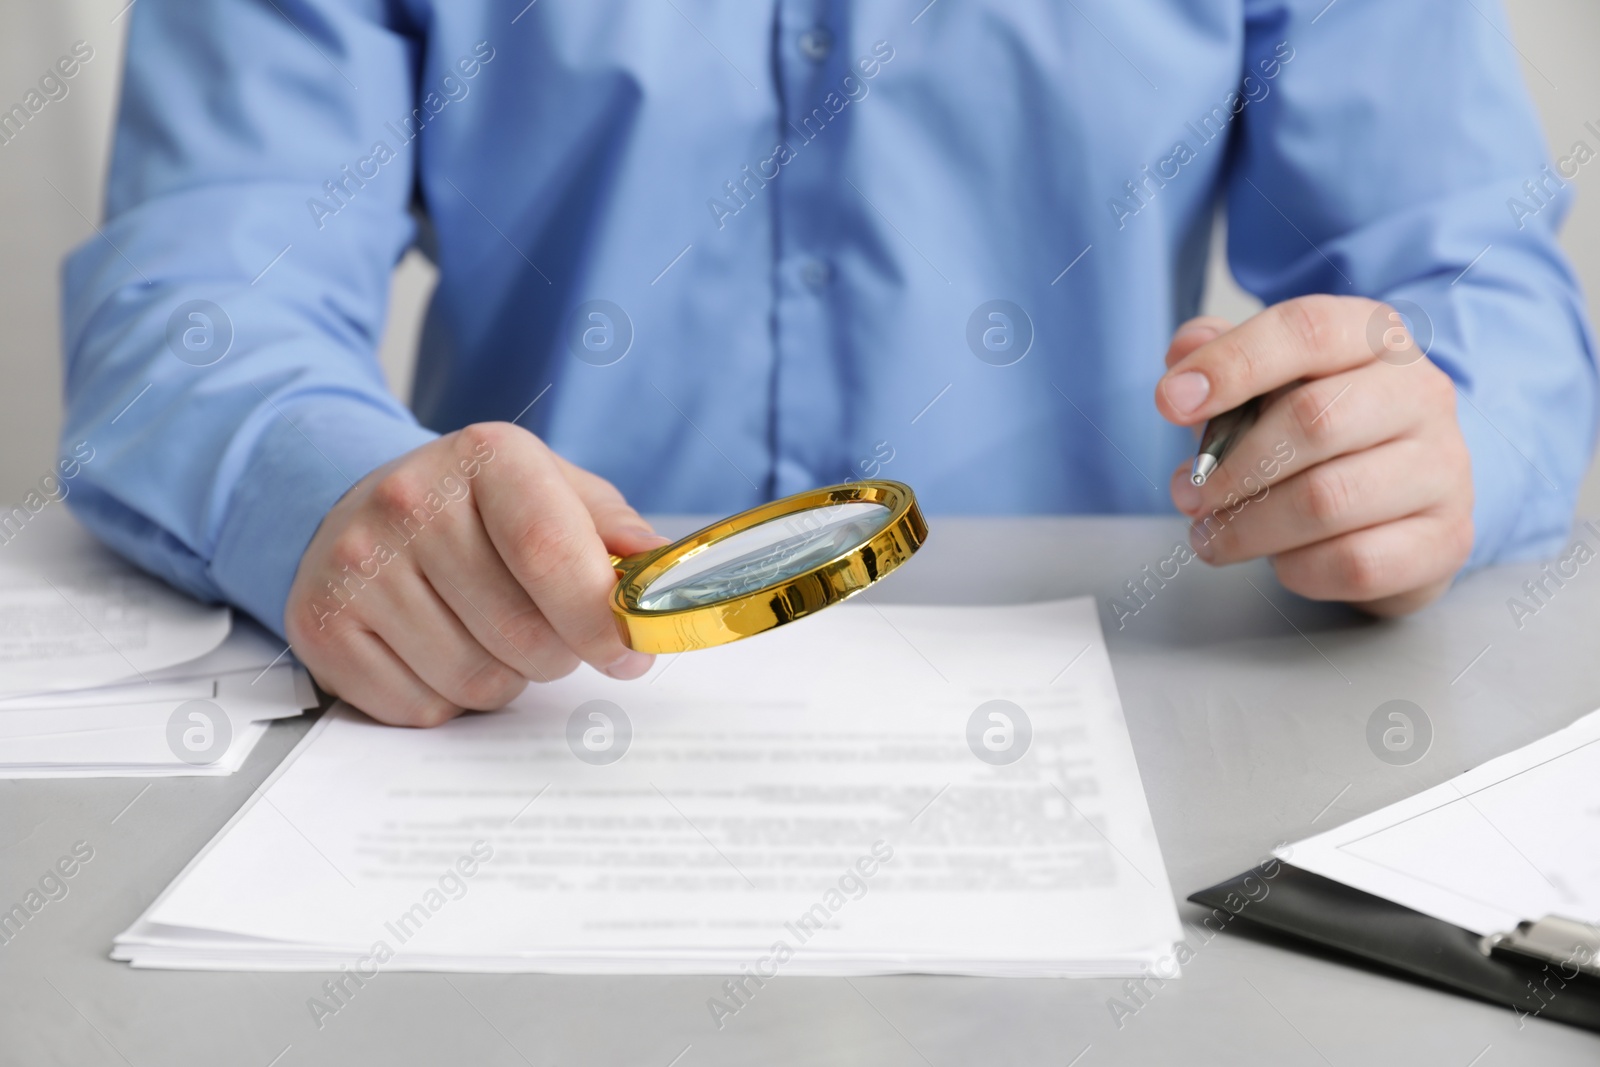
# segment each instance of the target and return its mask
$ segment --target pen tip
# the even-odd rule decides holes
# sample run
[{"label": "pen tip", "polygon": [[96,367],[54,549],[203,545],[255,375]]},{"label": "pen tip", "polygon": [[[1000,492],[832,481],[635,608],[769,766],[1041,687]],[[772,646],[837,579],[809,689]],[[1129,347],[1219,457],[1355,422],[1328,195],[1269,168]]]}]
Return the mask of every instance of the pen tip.
[{"label": "pen tip", "polygon": [[1191,481],[1195,486],[1203,486],[1218,465],[1217,459],[1209,453],[1202,453],[1196,457],[1192,470]]}]

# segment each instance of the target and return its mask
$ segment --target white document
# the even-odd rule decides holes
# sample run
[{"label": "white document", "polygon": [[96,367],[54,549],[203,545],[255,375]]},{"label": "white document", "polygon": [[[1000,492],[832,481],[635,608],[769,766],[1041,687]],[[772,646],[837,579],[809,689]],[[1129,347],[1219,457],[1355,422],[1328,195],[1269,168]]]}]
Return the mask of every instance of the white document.
[{"label": "white document", "polygon": [[[82,529],[62,507],[42,512],[0,547],[0,778],[224,775],[237,770],[273,719],[296,715],[317,702],[308,676],[277,639],[246,619],[232,627],[229,608],[202,605],[128,565]],[[202,727],[182,707],[190,701],[205,701],[229,721]],[[215,751],[191,752],[182,747],[184,739],[210,738]]]},{"label": "white document", "polygon": [[[258,672],[235,672],[185,685],[188,691],[176,696],[169,694],[154,700],[22,708],[0,707],[0,739],[45,736],[108,729],[153,728],[163,732],[171,715],[182,705],[193,699],[206,699],[222,710],[236,726],[249,722],[296,716],[317,703],[314,697],[307,703],[297,676],[305,672],[296,664],[283,664]],[[171,682],[162,688],[176,687]]]},{"label": "white document", "polygon": [[[127,683],[49,692],[38,692],[0,698],[0,711],[54,707],[103,707],[125,704],[213,697],[216,693],[218,676],[244,671],[252,678],[267,668],[295,662],[283,642],[246,617],[237,617],[222,644],[198,658],[146,673],[144,678]],[[317,703],[314,697],[303,707],[313,707]]]},{"label": "white document", "polygon": [[424,731],[383,727],[341,705],[324,717],[268,783],[117,942],[113,956],[144,966],[222,969],[335,969],[381,953],[384,968],[585,973],[717,973],[854,974],[900,972],[1067,976],[1172,973],[1171,951],[1181,932],[1092,601],[1080,600],[1010,607],[959,608],[844,606],[751,640],[662,660],[647,679],[620,683],[588,670],[529,690],[510,708]]},{"label": "white document", "polygon": [[153,672],[197,658],[216,648],[228,634],[231,614],[226,606],[206,606],[141,572],[103,546],[77,524],[63,506],[46,509],[0,549],[0,696],[101,686],[131,680],[143,681]]},{"label": "white document", "polygon": [[45,709],[66,709],[108,707],[159,701],[211,698],[216,694],[216,679],[212,677],[196,677],[187,679],[146,683],[140,682],[129,685],[115,685],[49,693],[35,693],[0,699],[0,716],[13,711],[35,711]]},{"label": "white document", "polygon": [[[268,720],[296,715],[318,703],[308,676],[276,638],[246,619],[231,627],[229,608],[204,606],[127,565],[80,528],[62,508],[43,513],[0,548],[0,779],[53,777],[210,776],[233,773],[264,734]],[[193,722],[185,715],[178,729],[170,724],[184,704],[204,700],[228,718],[227,734],[184,733]],[[210,762],[186,762],[172,738],[218,737]]]},{"label": "white document", "polygon": [[[265,732],[271,720],[295,716],[318,703],[308,675],[299,664],[287,661],[265,669],[224,673],[202,682],[203,695],[138,703],[58,707],[0,709],[0,779],[31,778],[218,776],[236,772]],[[191,698],[205,700],[228,719],[228,745],[207,762],[189,762],[175,747],[186,735],[179,729],[176,743],[169,725],[177,713],[185,726],[194,724],[180,713]],[[170,687],[173,683],[160,683],[139,689]]]},{"label": "white document", "polygon": [[194,777],[225,776],[237,771],[270,726],[270,720],[237,724],[226,751],[211,763],[196,766],[179,759],[168,745],[164,729],[129,728],[40,737],[0,739],[0,779],[136,777]]},{"label": "white document", "polygon": [[1280,857],[1302,868],[1483,935],[1508,931],[1524,920],[1536,920],[1554,914],[1600,926],[1600,713],[1595,711],[1560,731],[1405,800],[1278,851]]},{"label": "white document", "polygon": [[158,671],[146,672],[146,679],[153,684],[238,672],[256,673],[270,666],[296,662],[284,642],[247,617],[236,616],[225,640],[199,658],[178,663]]}]

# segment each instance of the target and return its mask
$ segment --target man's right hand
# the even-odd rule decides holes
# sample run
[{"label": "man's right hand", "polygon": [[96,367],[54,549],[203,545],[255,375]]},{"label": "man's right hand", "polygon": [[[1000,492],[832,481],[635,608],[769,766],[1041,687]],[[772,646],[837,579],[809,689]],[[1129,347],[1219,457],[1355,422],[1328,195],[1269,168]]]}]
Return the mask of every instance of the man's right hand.
[{"label": "man's right hand", "polygon": [[665,543],[610,483],[561,459],[534,435],[510,423],[481,423],[437,439],[368,474],[326,515],[301,560],[286,605],[286,632],[295,653],[323,687],[384,723],[434,726],[466,710],[501,708],[531,682],[568,675],[581,659],[615,678],[632,679],[648,671],[654,657],[628,649],[621,641],[607,600],[616,578],[608,556],[632,554]]}]

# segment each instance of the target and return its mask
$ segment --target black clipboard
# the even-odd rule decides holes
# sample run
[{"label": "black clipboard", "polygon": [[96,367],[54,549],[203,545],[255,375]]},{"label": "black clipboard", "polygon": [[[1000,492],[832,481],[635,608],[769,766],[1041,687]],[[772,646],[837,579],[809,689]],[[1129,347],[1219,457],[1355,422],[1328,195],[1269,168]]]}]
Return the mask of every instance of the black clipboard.
[{"label": "black clipboard", "polygon": [[1516,931],[1488,938],[1322,876],[1274,860],[1188,897],[1189,901],[1227,913],[1226,923],[1237,918],[1366,960],[1465,995],[1513,1009],[1519,1017],[1549,1018],[1600,1033],[1600,977],[1561,958],[1535,958],[1518,940]]}]

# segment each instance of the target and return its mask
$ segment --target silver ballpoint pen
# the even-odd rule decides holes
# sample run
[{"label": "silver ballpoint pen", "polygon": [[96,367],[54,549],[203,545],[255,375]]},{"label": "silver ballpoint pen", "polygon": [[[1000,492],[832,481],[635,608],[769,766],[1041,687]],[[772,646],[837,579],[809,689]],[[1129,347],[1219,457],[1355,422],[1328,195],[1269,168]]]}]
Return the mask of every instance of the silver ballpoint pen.
[{"label": "silver ballpoint pen", "polygon": [[1194,485],[1202,487],[1218,466],[1227,452],[1255,421],[1260,407],[1262,397],[1255,397],[1234,408],[1217,415],[1206,423],[1192,469],[1191,480]]}]

